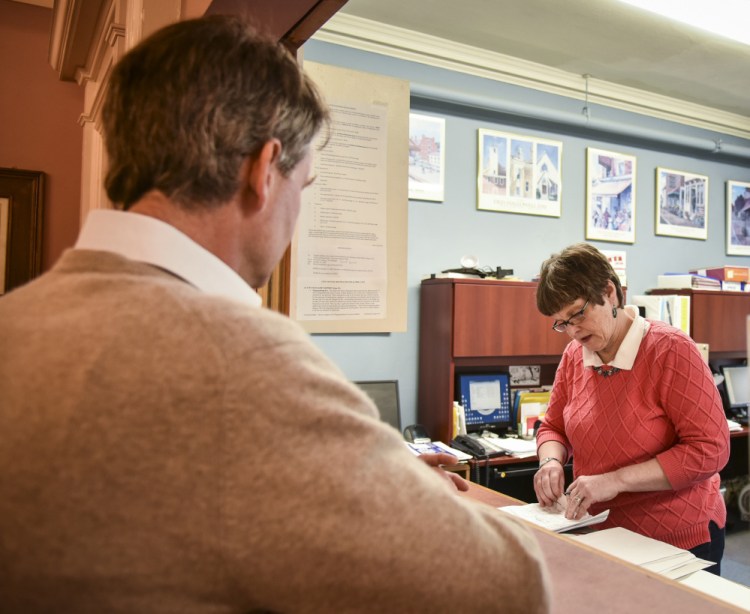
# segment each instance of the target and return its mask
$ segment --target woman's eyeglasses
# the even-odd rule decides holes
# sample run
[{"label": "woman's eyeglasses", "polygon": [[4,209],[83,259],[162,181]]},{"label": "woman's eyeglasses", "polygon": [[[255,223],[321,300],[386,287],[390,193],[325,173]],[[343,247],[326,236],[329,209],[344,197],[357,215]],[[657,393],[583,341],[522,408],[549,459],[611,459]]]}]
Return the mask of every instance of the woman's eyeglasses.
[{"label": "woman's eyeglasses", "polygon": [[560,321],[555,321],[552,326],[554,330],[561,333],[565,332],[568,325],[578,325],[586,318],[584,313],[590,301],[586,301],[582,308],[571,316],[566,320]]}]

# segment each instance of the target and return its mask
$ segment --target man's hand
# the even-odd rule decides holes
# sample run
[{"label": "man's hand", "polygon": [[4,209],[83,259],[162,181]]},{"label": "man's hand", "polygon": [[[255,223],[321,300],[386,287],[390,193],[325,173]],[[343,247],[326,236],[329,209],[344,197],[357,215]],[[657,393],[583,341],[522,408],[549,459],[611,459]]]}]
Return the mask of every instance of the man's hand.
[{"label": "man's hand", "polygon": [[441,467],[444,465],[451,466],[457,464],[456,457],[448,453],[424,453],[417,457],[435,470],[455,488],[459,491],[467,491],[470,487],[463,478],[454,472],[446,471]]}]

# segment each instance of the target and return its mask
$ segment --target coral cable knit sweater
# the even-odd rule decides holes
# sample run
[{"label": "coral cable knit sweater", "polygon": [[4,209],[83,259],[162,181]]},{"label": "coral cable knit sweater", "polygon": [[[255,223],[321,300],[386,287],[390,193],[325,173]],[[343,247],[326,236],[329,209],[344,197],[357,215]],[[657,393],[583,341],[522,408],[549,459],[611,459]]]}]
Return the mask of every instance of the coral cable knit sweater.
[{"label": "coral cable knit sweater", "polygon": [[654,320],[643,339],[631,371],[624,370],[605,378],[582,366],[582,345],[573,340],[567,347],[557,372],[548,410],[537,439],[538,446],[547,441],[560,441],[573,456],[574,476],[602,474],[657,458],[672,487],[669,491],[622,493],[610,501],[592,505],[589,511],[594,514],[610,508],[609,519],[596,528],[619,526],[686,549],[710,541],[708,524],[711,519],[723,528],[726,520],[726,509],[719,488],[719,471],[727,463],[729,452],[728,428],[719,395],[710,372],[690,338],[677,329]]}]

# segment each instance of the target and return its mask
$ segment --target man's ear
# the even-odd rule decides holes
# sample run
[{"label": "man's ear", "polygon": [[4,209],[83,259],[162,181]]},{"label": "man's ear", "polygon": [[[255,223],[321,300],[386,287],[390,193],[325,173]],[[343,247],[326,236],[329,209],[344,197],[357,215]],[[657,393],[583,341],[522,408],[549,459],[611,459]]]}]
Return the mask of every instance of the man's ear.
[{"label": "man's ear", "polygon": [[282,147],[279,139],[269,139],[262,147],[257,155],[248,157],[243,168],[243,190],[248,198],[243,199],[253,208],[259,210],[265,207],[268,202],[278,175],[276,165],[280,156]]}]

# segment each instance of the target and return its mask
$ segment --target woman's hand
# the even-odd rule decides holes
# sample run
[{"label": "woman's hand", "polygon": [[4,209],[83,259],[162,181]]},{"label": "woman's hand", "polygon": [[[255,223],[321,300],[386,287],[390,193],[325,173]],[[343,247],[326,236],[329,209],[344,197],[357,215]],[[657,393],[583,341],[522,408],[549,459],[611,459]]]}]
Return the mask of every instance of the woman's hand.
[{"label": "woman's hand", "polygon": [[562,463],[553,460],[545,463],[536,473],[534,477],[534,487],[537,499],[541,507],[547,507],[554,506],[557,502],[559,497],[563,494],[565,477]]},{"label": "woman's hand", "polygon": [[617,496],[622,490],[622,485],[615,471],[604,474],[593,476],[581,476],[572,482],[565,493],[567,501],[566,518],[579,520],[586,514],[590,506],[596,503],[608,501]]}]

